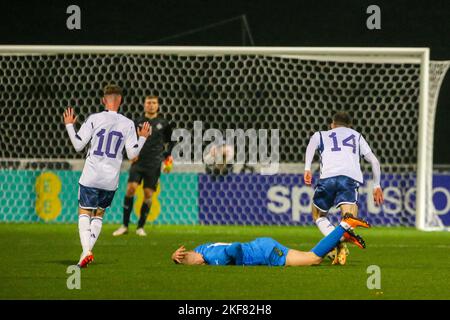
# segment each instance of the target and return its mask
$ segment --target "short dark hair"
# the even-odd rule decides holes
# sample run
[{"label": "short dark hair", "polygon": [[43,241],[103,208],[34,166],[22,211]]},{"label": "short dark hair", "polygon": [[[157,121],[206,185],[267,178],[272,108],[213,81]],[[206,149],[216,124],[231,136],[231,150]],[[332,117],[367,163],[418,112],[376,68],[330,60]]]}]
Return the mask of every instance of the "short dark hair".
[{"label": "short dark hair", "polygon": [[340,111],[342,112],[337,112],[334,114],[332,119],[335,125],[339,125],[343,126],[350,127],[352,123],[352,120],[350,116],[347,112],[344,112]]},{"label": "short dark hair", "polygon": [[146,95],[145,98],[145,100],[150,99],[154,99],[158,100],[159,103],[159,97],[156,95]]},{"label": "short dark hair", "polygon": [[115,94],[123,96],[122,95],[122,91],[121,87],[115,84],[109,84],[105,86],[103,91],[104,95],[104,96],[109,95]]}]

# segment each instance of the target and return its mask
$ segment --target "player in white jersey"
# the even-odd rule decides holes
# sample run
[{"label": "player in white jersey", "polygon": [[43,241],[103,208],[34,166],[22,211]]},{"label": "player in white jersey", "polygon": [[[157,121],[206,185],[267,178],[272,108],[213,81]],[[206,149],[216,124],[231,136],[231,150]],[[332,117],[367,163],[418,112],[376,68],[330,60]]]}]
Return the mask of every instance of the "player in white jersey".
[{"label": "player in white jersey", "polygon": [[[363,177],[360,166],[360,158],[363,157],[371,163],[374,182],[373,196],[376,204],[380,206],[383,202],[383,192],[380,185],[380,164],[363,136],[358,132],[350,128],[351,124],[351,117],[346,112],[338,112],[333,117],[333,121],[331,125],[331,130],[315,132],[311,138],[306,150],[304,180],[306,185],[312,185],[311,165],[316,149],[320,155],[320,179],[315,188],[312,207],[313,218],[320,231],[326,236],[335,229],[327,217],[328,211],[334,206],[339,207],[342,214],[351,214],[356,217],[358,210],[358,186],[363,183]],[[345,264],[348,252],[345,244],[341,243],[336,250],[333,264]],[[344,240],[358,244],[353,238],[347,236]]]},{"label": "player in white jersey", "polygon": [[90,115],[76,134],[74,126],[76,119],[73,109],[69,107],[64,113],[64,120],[71,142],[77,151],[81,151],[90,141],[90,144],[82,174],[79,181],[79,218],[78,222],[79,232],[82,248],[82,252],[78,266],[85,267],[93,261],[92,250],[99,235],[102,227],[102,221],[105,210],[111,205],[119,180],[120,169],[123,157],[124,147],[129,159],[135,158],[139,153],[151,131],[150,125],[146,123],[138,131],[139,139],[137,138],[134,122],[122,115],[117,113],[122,100],[122,89],[116,85],[107,85],[104,90],[104,96],[102,100],[105,107],[105,111]]}]

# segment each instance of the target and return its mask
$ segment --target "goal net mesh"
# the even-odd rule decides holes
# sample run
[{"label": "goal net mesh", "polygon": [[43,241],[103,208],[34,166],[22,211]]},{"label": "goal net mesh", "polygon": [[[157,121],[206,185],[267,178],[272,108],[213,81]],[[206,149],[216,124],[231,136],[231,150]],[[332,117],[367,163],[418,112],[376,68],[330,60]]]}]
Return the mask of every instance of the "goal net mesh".
[{"label": "goal net mesh", "polygon": [[[280,163],[298,164],[298,174],[283,173],[266,177],[256,174],[232,174],[218,179],[202,173],[193,177],[185,173],[163,175],[161,181],[162,210],[165,214],[156,219],[156,223],[257,224],[306,224],[312,221],[307,209],[310,205],[311,192],[302,188],[301,169],[308,140],[314,131],[327,129],[334,111],[345,110],[353,116],[353,128],[363,134],[381,163],[387,202],[382,208],[375,207],[371,198],[371,167],[363,163],[366,182],[360,189],[362,213],[374,224],[399,225],[415,225],[415,200],[420,84],[420,65],[412,63],[383,63],[335,61],[289,56],[256,55],[96,54],[0,54],[0,158],[1,162],[0,221],[15,221],[14,216],[21,212],[20,221],[38,221],[55,210],[58,201],[62,212],[76,209],[78,172],[73,165],[73,160],[83,160],[84,154],[75,152],[66,134],[62,118],[63,109],[73,105],[81,123],[89,114],[103,110],[101,100],[102,88],[113,81],[124,89],[124,101],[120,111],[133,120],[142,114],[144,97],[149,94],[160,96],[160,112],[178,128],[192,130],[194,121],[202,121],[203,129],[280,129]],[[448,67],[448,63],[431,62],[430,71],[428,129],[433,137],[434,119],[440,84]],[[110,214],[111,221],[120,222],[122,197],[125,187],[127,174],[124,170]],[[53,172],[63,180],[60,189],[54,183],[38,179],[45,172]],[[286,186],[270,200],[267,190],[257,185]],[[57,221],[74,221],[75,212],[59,216]],[[283,202],[276,197],[290,200],[282,213]],[[428,152],[432,157],[433,146],[432,142],[427,144]],[[440,224],[431,213],[429,223]],[[430,165],[428,175],[431,184],[432,169]],[[426,198],[432,206],[432,194]],[[48,197],[59,200],[45,202]]]}]

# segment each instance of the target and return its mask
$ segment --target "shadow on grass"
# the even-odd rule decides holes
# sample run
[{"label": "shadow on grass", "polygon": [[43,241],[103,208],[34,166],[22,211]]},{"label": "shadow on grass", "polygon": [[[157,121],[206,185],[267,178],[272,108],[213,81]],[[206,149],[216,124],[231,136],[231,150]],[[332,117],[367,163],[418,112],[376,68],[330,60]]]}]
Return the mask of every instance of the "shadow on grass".
[{"label": "shadow on grass", "polygon": [[52,260],[50,261],[45,261],[45,263],[53,264],[62,265],[68,266],[75,265],[79,262],[75,260]]},{"label": "shadow on grass", "polygon": [[[75,265],[79,262],[75,260],[52,260],[50,261],[45,261],[48,263],[52,264],[63,265],[68,266]],[[111,264],[111,262],[97,261],[95,261],[91,264],[96,265],[106,265]]]}]

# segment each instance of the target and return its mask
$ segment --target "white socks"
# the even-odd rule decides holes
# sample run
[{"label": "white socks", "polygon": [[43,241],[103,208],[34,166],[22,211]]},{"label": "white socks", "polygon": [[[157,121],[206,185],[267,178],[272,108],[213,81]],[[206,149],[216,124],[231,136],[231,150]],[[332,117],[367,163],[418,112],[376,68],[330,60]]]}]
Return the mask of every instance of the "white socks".
[{"label": "white socks", "polygon": [[90,216],[86,214],[80,214],[79,217],[78,222],[79,234],[83,252],[83,256],[87,254],[90,248],[91,227]]},{"label": "white socks", "polygon": [[345,230],[347,230],[351,229],[351,226],[347,223],[343,221],[341,221],[340,224]]},{"label": "white socks", "polygon": [[332,232],[335,228],[335,226],[331,224],[331,222],[325,217],[319,217],[315,222],[317,226],[324,236],[326,236]]},{"label": "white socks", "polygon": [[[315,222],[317,226],[324,236],[326,236],[332,232],[335,228],[335,226],[330,222],[328,218],[324,217],[319,217]],[[343,222],[341,222],[341,226],[344,227],[345,230],[349,229],[350,227],[347,223]],[[342,241],[346,238],[342,237],[341,240]]]},{"label": "white socks", "polygon": [[96,217],[92,217],[92,219],[90,223],[90,244],[89,249],[91,252],[100,234],[102,227],[102,222],[103,218],[99,216],[94,216]]},{"label": "white socks", "polygon": [[78,221],[79,233],[81,243],[83,252],[83,256],[87,254],[88,252],[92,250],[100,234],[102,228],[102,224],[103,218],[99,216],[95,216],[91,218],[88,214],[81,214]]}]

